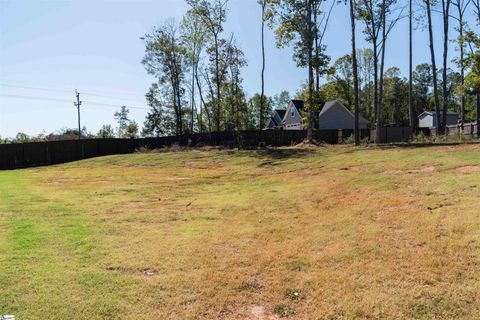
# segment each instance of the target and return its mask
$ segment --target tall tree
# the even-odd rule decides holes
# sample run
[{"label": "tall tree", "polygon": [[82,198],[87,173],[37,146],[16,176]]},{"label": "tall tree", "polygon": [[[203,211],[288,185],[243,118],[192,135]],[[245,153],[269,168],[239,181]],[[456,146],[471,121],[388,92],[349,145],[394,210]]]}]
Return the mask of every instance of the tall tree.
[{"label": "tall tree", "polygon": [[[327,11],[322,10],[322,4],[328,0],[323,0],[321,1],[314,1],[313,4],[314,33],[314,61],[315,83],[315,90],[318,94],[320,86],[320,80],[321,76],[332,71],[328,66],[330,59],[325,53],[326,47],[323,42],[334,6],[338,0],[332,0],[330,6]],[[319,103],[319,101],[315,101],[315,103]]]},{"label": "tall tree", "polygon": [[160,85],[165,86],[166,92],[170,98],[171,104],[175,113],[176,135],[181,135],[184,129],[183,112],[183,95],[185,91],[183,84],[185,78],[186,66],[185,59],[186,51],[178,31],[178,27],[173,21],[169,21],[157,28],[151,33],[142,38],[146,43],[145,56],[142,61],[146,68],[147,72],[157,77]]},{"label": "tall tree", "polygon": [[432,69],[433,86],[434,98],[434,105],[436,116],[436,121],[437,125],[436,128],[438,135],[441,122],[441,116],[439,110],[439,105],[440,105],[438,92],[437,69],[436,65],[434,44],[433,31],[433,26],[431,10],[431,5],[430,0],[423,0],[424,2],[427,14],[427,20],[429,36],[429,43],[431,59]]},{"label": "tall tree", "polygon": [[313,139],[314,115],[315,104],[314,103],[314,47],[315,33],[317,29],[315,25],[315,19],[316,5],[324,0],[269,0],[272,13],[270,17],[271,24],[276,26],[277,47],[282,47],[293,44],[294,50],[294,57],[298,66],[307,68],[308,72],[308,91],[306,107],[307,111],[307,139],[310,143]]},{"label": "tall tree", "polygon": [[259,129],[261,130],[263,129],[265,124],[265,120],[263,119],[264,111],[263,113],[264,107],[265,84],[265,67],[266,63],[265,54],[265,29],[266,11],[267,1],[265,0],[260,0],[259,2],[262,8],[262,15],[261,32],[262,54],[262,61],[261,82],[262,82],[261,87],[260,111],[260,116],[261,118],[259,124]]},{"label": "tall tree", "polygon": [[409,124],[410,128],[414,129],[414,123],[413,100],[413,13],[413,0],[409,0],[409,85],[408,100],[409,120]]},{"label": "tall tree", "polygon": [[[186,50],[186,55],[191,71],[191,80],[190,91],[191,95],[190,99],[191,107],[191,111],[190,132],[194,132],[194,120],[196,112],[196,104],[195,97],[196,81],[198,78],[198,69],[202,52],[208,39],[204,22],[195,11],[193,8],[187,12],[183,18],[181,26],[181,31]],[[201,108],[202,104],[200,104],[200,111],[197,119],[198,128],[201,133],[202,128],[201,123]],[[196,6],[195,2],[192,3]]]},{"label": "tall tree", "polygon": [[121,138],[125,136],[126,130],[130,121],[128,117],[130,110],[125,106],[121,106],[120,110],[114,113],[114,117],[118,124],[118,137]]},{"label": "tall tree", "polygon": [[245,95],[242,87],[241,68],[247,65],[247,62],[242,51],[233,39],[228,46],[228,60],[227,64],[229,69],[229,84],[227,92],[227,100],[230,107],[230,115],[226,121],[230,125],[227,129],[241,130],[243,126],[241,114],[246,111],[246,106]]},{"label": "tall tree", "polygon": [[[397,18],[393,19],[387,24],[387,18],[392,12],[397,0],[361,0],[357,6],[358,15],[365,23],[365,28],[364,33],[368,42],[372,43],[374,71],[374,96],[373,101],[375,113],[375,119],[376,127],[380,129],[381,123],[381,107],[383,91],[383,72],[387,37],[395,25],[399,20],[401,16],[401,11]],[[376,141],[380,141],[380,130],[376,130],[377,134]],[[379,55],[381,58],[379,67]]]},{"label": "tall tree", "polygon": [[220,52],[221,48],[221,40],[220,36],[224,29],[223,26],[226,20],[226,16],[227,12],[226,7],[229,0],[187,0],[187,3],[191,5],[192,9],[201,17],[210,34],[212,44],[210,52],[213,57],[214,71],[215,75],[213,79],[215,96],[214,94],[215,131],[221,131],[221,112],[222,108],[221,101],[221,89],[223,84],[221,70]]},{"label": "tall tree", "polygon": [[442,81],[442,121],[441,126],[437,125],[438,128],[440,128],[440,133],[445,134],[446,132],[447,119],[448,103],[447,75],[448,69],[448,52],[449,32],[449,28],[450,10],[451,0],[442,0],[442,7],[443,29],[443,58]]},{"label": "tall tree", "polygon": [[467,75],[465,79],[464,91],[476,96],[476,117],[477,133],[480,137],[480,36],[472,31],[468,31],[465,36],[465,40],[468,44],[469,52],[465,60],[466,65],[469,69],[469,73]]},{"label": "tall tree", "polygon": [[171,108],[168,108],[169,104],[164,101],[165,99],[161,89],[158,84],[154,82],[145,96],[149,106],[150,106],[150,110],[147,114],[143,125],[142,136],[149,137],[158,137],[168,135],[175,134],[175,115]]},{"label": "tall tree", "polygon": [[359,86],[358,75],[357,60],[356,37],[356,25],[355,18],[356,20],[355,13],[356,12],[355,5],[356,5],[355,0],[349,0],[350,4],[350,12],[351,34],[352,60],[353,73],[354,89],[354,112],[355,118],[354,122],[355,144],[358,145],[360,144],[359,119]]},{"label": "tall tree", "polygon": [[[456,19],[458,23],[458,29],[457,27],[458,35],[458,43],[460,54],[459,61],[458,59],[458,64],[460,68],[461,82],[462,88],[465,83],[465,52],[464,31],[465,23],[464,19],[465,13],[471,1],[472,0],[453,0],[453,4],[457,10],[457,14]],[[461,122],[462,130],[464,125],[465,119],[465,96],[461,94],[460,100],[461,98]]]}]

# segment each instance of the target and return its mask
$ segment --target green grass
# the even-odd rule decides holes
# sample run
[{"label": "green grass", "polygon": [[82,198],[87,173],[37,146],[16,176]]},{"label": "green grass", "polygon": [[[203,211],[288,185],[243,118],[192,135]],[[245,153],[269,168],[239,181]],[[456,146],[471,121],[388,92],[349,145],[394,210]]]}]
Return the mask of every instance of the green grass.
[{"label": "green grass", "polygon": [[324,147],[308,150],[292,148],[259,151],[205,150],[113,156],[48,167],[0,172],[0,314],[15,314],[18,319],[276,319],[282,317],[297,319],[475,319],[480,317],[480,145],[464,145],[421,148],[382,148]]}]

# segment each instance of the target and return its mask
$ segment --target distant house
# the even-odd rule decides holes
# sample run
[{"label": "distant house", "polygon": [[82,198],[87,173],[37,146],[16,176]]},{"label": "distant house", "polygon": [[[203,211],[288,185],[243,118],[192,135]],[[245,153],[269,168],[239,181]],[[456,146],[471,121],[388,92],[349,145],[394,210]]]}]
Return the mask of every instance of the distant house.
[{"label": "distant house", "polygon": [[[326,102],[318,116],[318,129],[321,130],[349,129],[354,129],[355,123],[355,117],[353,113],[349,110],[338,100]],[[359,129],[365,129],[369,128],[370,122],[362,116],[359,116]]]},{"label": "distant house", "polygon": [[304,102],[301,100],[291,100],[289,103],[282,122],[282,126],[284,130],[303,130],[303,120],[301,112],[304,108]]},{"label": "distant house", "polygon": [[[326,103],[323,107],[320,113],[316,112],[315,115],[317,126],[316,124],[317,129],[324,130],[349,129],[354,129],[354,114],[347,109],[341,102],[335,100]],[[304,102],[301,100],[291,100],[286,110],[273,110],[267,129],[299,130],[303,130],[304,119],[302,117],[302,112],[304,109]],[[359,120],[360,129],[367,129],[371,123],[360,115]]]},{"label": "distant house", "polygon": [[[437,120],[436,113],[432,111],[424,111],[423,113],[418,116],[419,122],[419,128],[430,128],[437,127]],[[448,112],[447,115],[447,125],[457,125],[458,123],[459,117],[459,113],[453,112]]]},{"label": "distant house", "polygon": [[267,129],[280,129],[282,126],[282,122],[284,118],[286,111],[287,110],[281,109],[277,109],[272,112],[269,122],[267,126]]}]

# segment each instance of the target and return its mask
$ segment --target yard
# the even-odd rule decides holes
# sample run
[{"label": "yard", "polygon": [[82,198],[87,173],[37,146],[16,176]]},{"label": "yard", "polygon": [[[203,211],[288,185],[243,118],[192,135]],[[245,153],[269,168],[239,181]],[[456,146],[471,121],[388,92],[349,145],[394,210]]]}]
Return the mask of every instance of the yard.
[{"label": "yard", "polygon": [[329,146],[311,150],[292,148],[265,151],[202,150],[113,156],[48,167],[0,172],[0,314],[13,314],[19,319],[275,319],[283,317],[291,319],[418,319],[449,318],[478,319],[480,315],[480,147],[471,145],[414,148]]}]

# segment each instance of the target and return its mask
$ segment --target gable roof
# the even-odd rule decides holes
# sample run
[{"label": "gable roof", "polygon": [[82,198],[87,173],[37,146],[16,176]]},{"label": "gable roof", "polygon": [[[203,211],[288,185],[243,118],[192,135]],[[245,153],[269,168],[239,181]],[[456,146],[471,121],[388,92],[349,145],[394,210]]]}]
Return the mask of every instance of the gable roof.
[{"label": "gable roof", "polygon": [[[341,108],[353,117],[355,117],[355,115],[343,105],[340,101],[336,100],[332,100],[334,101],[330,101],[326,102],[318,116],[320,118],[323,114],[327,113],[330,109],[339,108]],[[370,123],[368,120],[363,117],[364,116],[359,115],[359,122],[362,123]]]},{"label": "gable roof", "polygon": [[304,101],[302,100],[291,100],[291,101],[296,108],[296,109],[300,111],[301,110],[304,108]]},{"label": "gable roof", "polygon": [[286,110],[284,109],[277,109],[273,111],[276,112],[281,119],[283,120],[284,116],[285,116]]},{"label": "gable roof", "polygon": [[[427,115],[434,116],[436,115],[436,112],[434,111],[425,111],[423,112],[418,116],[419,118],[423,116],[423,115]],[[447,115],[456,116],[460,115],[459,114],[458,112],[447,112]],[[439,113],[442,114],[442,112]]]},{"label": "gable roof", "polygon": [[[277,110],[273,110],[271,114],[269,123],[268,123],[267,127],[271,128],[279,126],[283,120],[284,117],[286,113],[286,110],[282,109],[275,109]],[[278,120],[277,118],[278,116]]]}]

